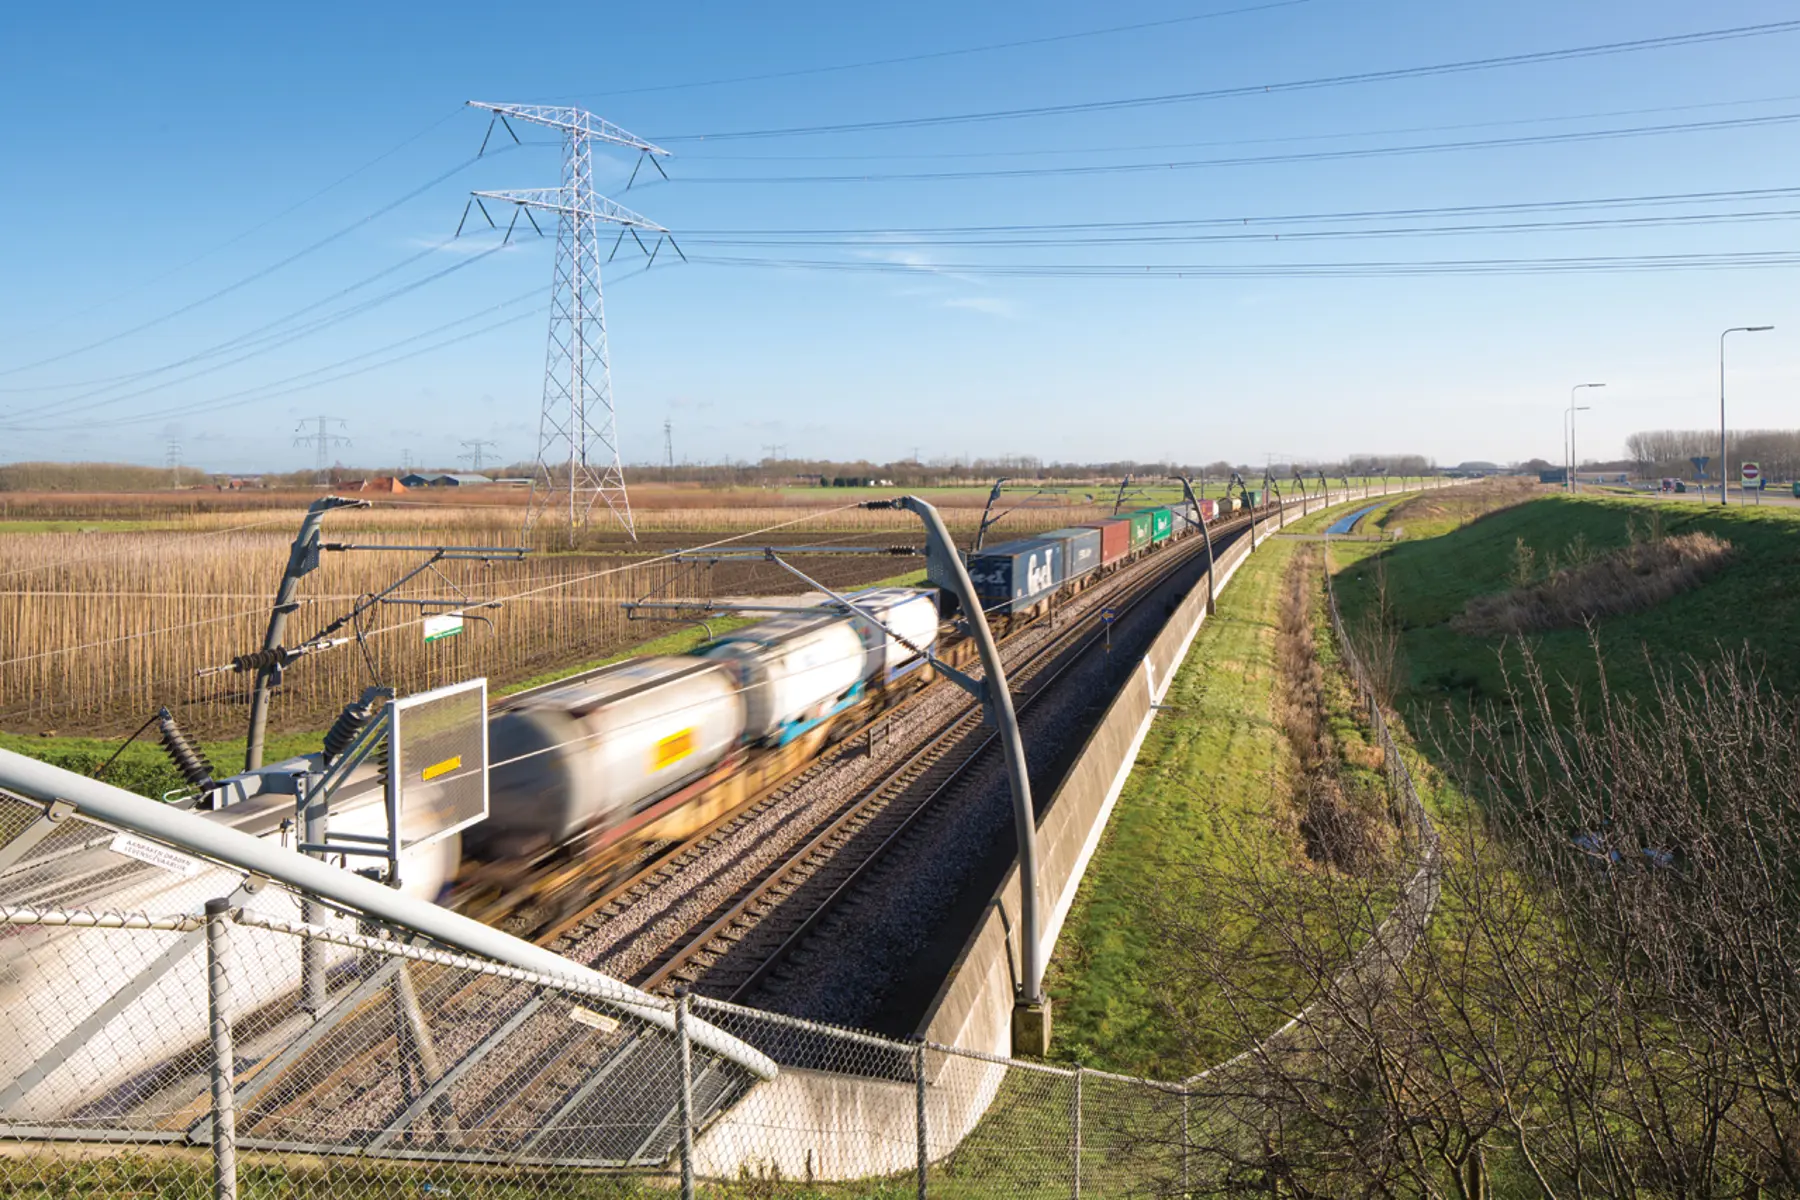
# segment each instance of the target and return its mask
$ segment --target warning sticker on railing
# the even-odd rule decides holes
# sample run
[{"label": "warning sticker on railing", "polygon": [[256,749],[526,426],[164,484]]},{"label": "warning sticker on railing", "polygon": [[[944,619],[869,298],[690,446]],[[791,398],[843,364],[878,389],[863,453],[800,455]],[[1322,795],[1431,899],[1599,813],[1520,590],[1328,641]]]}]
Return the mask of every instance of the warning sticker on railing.
[{"label": "warning sticker on railing", "polygon": [[608,1033],[617,1031],[621,1023],[617,1019],[598,1013],[581,1006],[571,1006],[570,1018],[577,1023]]},{"label": "warning sticker on railing", "polygon": [[130,833],[119,833],[110,844],[110,850],[130,858],[188,877],[198,874],[202,867],[200,861],[159,843],[153,842]]}]

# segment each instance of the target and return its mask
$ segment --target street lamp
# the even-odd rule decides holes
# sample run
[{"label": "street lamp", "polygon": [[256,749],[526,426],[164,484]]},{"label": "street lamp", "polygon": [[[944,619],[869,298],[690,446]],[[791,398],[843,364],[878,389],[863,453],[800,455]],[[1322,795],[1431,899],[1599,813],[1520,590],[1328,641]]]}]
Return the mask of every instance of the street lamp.
[{"label": "street lamp", "polygon": [[1726,452],[1725,391],[1725,337],[1732,332],[1761,332],[1773,330],[1773,325],[1747,327],[1734,327],[1721,332],[1720,339],[1720,419],[1721,424],[1720,447],[1721,505],[1725,507],[1728,503],[1728,482]]},{"label": "street lamp", "polygon": [[1604,388],[1606,383],[1586,383],[1573,386],[1571,390],[1570,405],[1565,414],[1566,429],[1565,434],[1565,447],[1567,466],[1565,477],[1565,489],[1572,493],[1575,489],[1573,485],[1573,476],[1576,464],[1574,437],[1574,413],[1578,411],[1586,411],[1588,406],[1576,407],[1575,402],[1575,393],[1584,388]]}]

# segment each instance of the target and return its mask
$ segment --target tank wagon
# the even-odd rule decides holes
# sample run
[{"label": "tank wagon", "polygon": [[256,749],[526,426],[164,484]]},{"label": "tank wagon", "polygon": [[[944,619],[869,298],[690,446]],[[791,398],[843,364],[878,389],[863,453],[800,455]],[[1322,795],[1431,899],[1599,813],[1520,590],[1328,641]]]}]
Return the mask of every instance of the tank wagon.
[{"label": "tank wagon", "polygon": [[[959,667],[973,659],[973,644],[942,625],[943,592],[928,587],[868,589],[848,597],[859,612],[786,614],[734,631],[687,654],[630,659],[563,686],[529,693],[499,707],[489,718],[489,817],[454,836],[403,851],[400,878],[406,891],[492,920],[525,905],[553,913],[589,899],[647,843],[690,835],[782,781],[824,749],[933,678],[930,656]],[[971,577],[1000,625],[1031,616],[1059,592],[1087,585],[1182,533],[1180,515],[1166,508],[1138,511],[985,549],[968,563]],[[20,862],[0,875],[0,889],[12,903],[163,912],[196,909],[200,899],[228,890],[231,873],[206,866],[192,879],[122,856],[103,841]],[[204,1009],[176,1027],[154,989],[116,1018],[141,1036],[91,1040],[78,1062],[26,1096],[27,1111],[49,1115],[115,1087],[204,1034]],[[120,933],[116,955],[74,956],[59,968],[32,967],[57,958],[30,953],[57,932],[37,929],[0,941],[0,1005],[42,996],[91,997],[97,1006],[118,987],[112,962],[136,961]],[[360,768],[333,801],[333,834],[374,838],[387,827],[382,782],[373,766]],[[291,844],[295,796],[266,790],[201,817]],[[298,986],[299,957],[249,984],[245,1003],[254,1007]],[[288,918],[300,917],[286,891],[268,888],[246,902]],[[0,1081],[12,1077],[49,1044],[31,1044],[0,1060]],[[196,955],[178,971],[177,986],[200,987]],[[1198,507],[1202,520],[1222,519],[1232,508],[1206,500]],[[76,1024],[92,1010],[76,1008],[60,1014]],[[275,779],[293,762],[268,768]],[[333,950],[328,966],[350,954]]]}]

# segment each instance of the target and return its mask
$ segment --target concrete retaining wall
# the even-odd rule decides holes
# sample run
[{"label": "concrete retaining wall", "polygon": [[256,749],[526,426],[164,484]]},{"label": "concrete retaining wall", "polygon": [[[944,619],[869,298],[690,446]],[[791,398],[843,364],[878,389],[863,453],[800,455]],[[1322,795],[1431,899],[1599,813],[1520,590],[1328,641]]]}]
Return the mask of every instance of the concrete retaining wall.
[{"label": "concrete retaining wall", "polygon": [[[1205,588],[1196,586],[1178,607],[1088,739],[1076,761],[1040,817],[1038,833],[1039,880],[1046,917],[1042,931],[1045,960],[1049,958],[1083,876],[1162,699],[1207,616]],[[999,1055],[1009,1055],[1019,947],[1020,884],[1016,863],[1000,886],[984,919],[969,939],[928,1014],[922,1033],[928,1041]],[[1253,549],[1241,540],[1219,555],[1214,592],[1221,591]],[[1256,545],[1280,530],[1273,521],[1258,526]],[[1349,496],[1334,496],[1332,507],[1371,496],[1361,488]],[[1289,512],[1300,509],[1298,500],[1288,503]]]},{"label": "concrete retaining wall", "polygon": [[[785,1067],[777,1079],[759,1084],[699,1139],[695,1155],[703,1175],[778,1174],[786,1178],[847,1179],[897,1174],[917,1162],[914,1086]],[[1047,916],[1043,932],[1045,955],[1049,955],[1160,703],[1207,616],[1205,587],[1196,586],[1182,601],[1092,733],[1039,821],[1040,879]],[[1019,877],[1014,863],[925,1017],[923,1032],[926,1041],[997,1056],[1009,1055],[1018,958]],[[926,1071],[930,1155],[933,1161],[954,1149],[981,1120],[1005,1076],[1009,1066],[932,1054]],[[1214,592],[1222,590],[1254,549],[1247,539],[1219,554]],[[1276,522],[1258,524],[1256,546],[1280,530]],[[1378,494],[1365,490],[1334,501],[1332,506]],[[806,1135],[770,1137],[771,1130]]]}]

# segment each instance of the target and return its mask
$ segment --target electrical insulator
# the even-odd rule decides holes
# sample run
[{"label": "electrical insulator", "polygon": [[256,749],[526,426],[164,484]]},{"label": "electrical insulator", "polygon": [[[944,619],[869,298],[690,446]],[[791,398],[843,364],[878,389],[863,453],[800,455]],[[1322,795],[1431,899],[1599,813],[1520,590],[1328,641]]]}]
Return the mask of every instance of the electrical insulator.
[{"label": "electrical insulator", "polygon": [[367,697],[346,704],[326,734],[324,740],[324,757],[327,764],[331,763],[349,746],[373,716],[373,707]]},{"label": "electrical insulator", "polygon": [[180,773],[190,786],[203,791],[211,789],[214,782],[212,765],[201,750],[192,745],[178,726],[167,707],[160,709],[157,720],[162,746]]},{"label": "electrical insulator", "polygon": [[286,660],[287,653],[281,646],[237,656],[232,660],[233,669],[238,672],[266,669],[283,665]]}]

